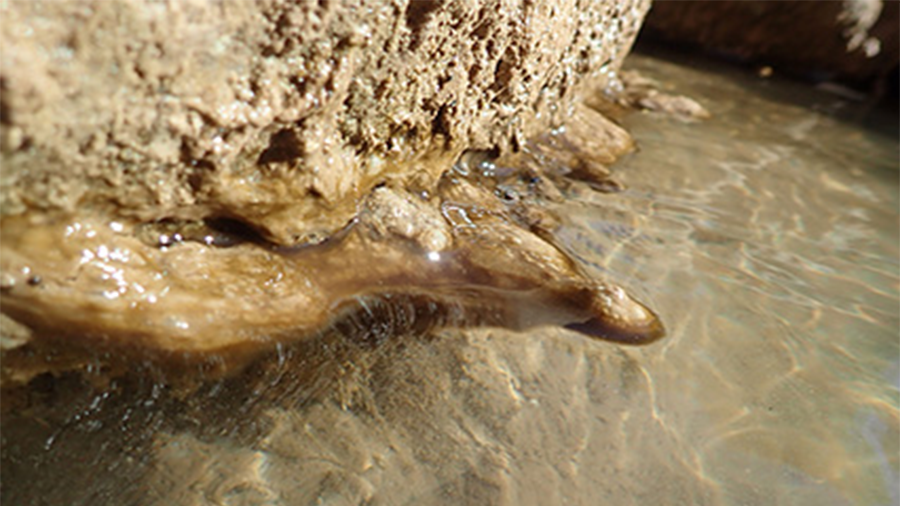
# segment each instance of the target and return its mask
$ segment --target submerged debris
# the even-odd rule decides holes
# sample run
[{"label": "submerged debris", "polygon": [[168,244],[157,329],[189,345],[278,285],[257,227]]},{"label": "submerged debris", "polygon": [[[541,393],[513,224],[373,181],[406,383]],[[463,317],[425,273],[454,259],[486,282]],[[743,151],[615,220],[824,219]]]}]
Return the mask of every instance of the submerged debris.
[{"label": "submerged debris", "polygon": [[702,120],[709,119],[712,115],[700,104],[691,98],[681,95],[673,95],[659,91],[659,84],[644,77],[635,71],[623,71],[619,74],[623,82],[624,90],[620,99],[624,104],[632,107],[673,116],[682,120]]}]

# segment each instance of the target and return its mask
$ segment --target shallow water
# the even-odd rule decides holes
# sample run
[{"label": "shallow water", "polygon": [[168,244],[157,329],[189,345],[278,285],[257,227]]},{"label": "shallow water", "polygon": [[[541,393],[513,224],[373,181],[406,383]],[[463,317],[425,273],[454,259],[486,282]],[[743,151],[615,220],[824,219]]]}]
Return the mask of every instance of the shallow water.
[{"label": "shallow water", "polygon": [[281,351],[241,378],[209,385],[187,397],[135,379],[114,383],[101,394],[72,378],[34,387],[34,409],[3,420],[3,504],[531,504],[888,505],[900,502],[900,406],[898,167],[897,121],[857,123],[857,106],[795,84],[766,80],[710,64],[699,70],[634,55],[628,63],[671,90],[697,97],[714,114],[711,120],[694,124],[649,114],[633,114],[624,120],[641,148],[615,167],[627,190],[612,195],[582,190],[563,206],[565,224],[560,237],[593,272],[621,283],[659,312],[669,329],[669,338],[647,348],[623,348],[552,328],[524,335],[496,330],[444,331],[429,339],[397,339],[372,350],[326,339]]},{"label": "shallow water", "polygon": [[594,237],[572,232],[586,259],[603,250],[601,266],[621,276],[637,279],[672,331],[671,339],[639,359],[652,391],[655,430],[665,432],[672,451],[710,491],[709,502],[728,504],[898,504],[898,388],[900,381],[898,342],[898,159],[896,118],[885,118],[880,130],[854,122],[861,111],[835,97],[794,84],[768,81],[723,70],[713,75],[635,56],[630,65],[674,88],[701,98],[715,119],[689,126],[640,114],[626,120],[642,150],[619,166],[619,174],[630,190],[614,197],[588,198],[581,211],[572,206],[579,230],[606,230]]}]

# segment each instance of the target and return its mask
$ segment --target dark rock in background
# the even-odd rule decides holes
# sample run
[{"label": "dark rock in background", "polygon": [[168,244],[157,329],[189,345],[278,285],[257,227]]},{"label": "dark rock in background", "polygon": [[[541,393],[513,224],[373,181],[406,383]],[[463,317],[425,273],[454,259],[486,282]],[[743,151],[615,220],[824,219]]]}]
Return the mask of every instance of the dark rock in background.
[{"label": "dark rock in background", "polygon": [[896,93],[897,66],[900,61],[900,2],[879,0],[758,2],[736,1],[663,1],[655,2],[647,18],[642,38],[663,42],[683,44],[695,48],[699,46],[711,52],[749,63],[771,66],[781,72],[821,82],[835,80],[875,94]]}]

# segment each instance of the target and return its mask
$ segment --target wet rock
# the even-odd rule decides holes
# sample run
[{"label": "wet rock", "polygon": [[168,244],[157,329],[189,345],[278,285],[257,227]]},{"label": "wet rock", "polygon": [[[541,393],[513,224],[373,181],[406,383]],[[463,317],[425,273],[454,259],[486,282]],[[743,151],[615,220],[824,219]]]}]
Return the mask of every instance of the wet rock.
[{"label": "wet rock", "polygon": [[274,243],[289,245],[320,242],[340,229],[355,216],[359,202],[379,184],[432,186],[463,149],[509,149],[547,126],[562,123],[582,79],[609,80],[628,51],[650,2],[644,1],[415,1],[360,0],[352,2],[239,1],[222,4],[77,0],[68,2],[10,2],[2,6],[0,88],[3,178],[0,188],[1,214],[60,211],[77,214],[86,209],[112,217],[139,221],[233,219],[249,225]]},{"label": "wet rock", "polygon": [[452,243],[451,233],[447,224],[436,207],[422,198],[400,191],[384,187],[375,189],[366,200],[364,208],[359,217],[360,222],[363,226],[368,227],[376,238],[388,238],[394,236],[408,240],[416,244],[421,252],[428,253],[440,252],[448,248]]},{"label": "wet rock", "polygon": [[[358,221],[323,244],[296,249],[249,241],[225,248],[189,241],[149,246],[124,225],[69,216],[5,218],[2,223],[5,240],[0,246],[0,273],[14,281],[3,293],[3,314],[28,331],[27,341],[4,350],[4,379],[16,381],[47,371],[82,369],[101,363],[116,374],[133,362],[151,363],[162,369],[186,370],[207,379],[226,374],[273,348],[330,334],[339,334],[353,341],[376,344],[397,335],[422,334],[441,327],[498,326],[519,330],[545,325],[566,326],[591,337],[638,345],[661,338],[664,330],[654,314],[616,287],[587,275],[546,233],[531,222],[522,227],[520,217],[486,185],[449,175],[430,202],[394,189],[380,188],[368,199]],[[36,274],[43,278],[39,285],[25,281]]]},{"label": "wet rock", "polygon": [[618,99],[624,105],[637,109],[659,113],[687,121],[708,119],[712,116],[706,109],[695,100],[687,96],[665,93],[659,90],[659,84],[642,76],[637,71],[622,71],[621,76],[623,90]]},{"label": "wet rock", "polygon": [[699,46],[718,53],[763,65],[772,66],[783,72],[811,76],[819,80],[834,78],[868,88],[876,85],[900,64],[900,3],[893,1],[869,0],[794,2],[693,1],[657,2],[648,16],[644,33],[650,38]]},{"label": "wet rock", "polygon": [[[2,148],[0,292],[4,317],[3,381],[22,382],[45,372],[81,370],[114,377],[139,362],[151,371],[180,371],[199,380],[228,373],[279,346],[334,333],[375,345],[396,334],[427,332],[435,328],[486,325],[523,329],[541,325],[567,325],[592,337],[639,343],[660,338],[663,330],[653,313],[601,280],[591,280],[552,238],[555,220],[541,199],[560,200],[567,180],[609,180],[605,165],[631,147],[631,137],[599,114],[573,102],[583,81],[602,87],[612,82],[649,2],[399,2],[321,3],[274,1],[162,5],[152,2],[15,2],[2,6]],[[476,171],[448,171],[463,151],[482,153]],[[557,127],[543,142],[537,135],[549,127]]]}]

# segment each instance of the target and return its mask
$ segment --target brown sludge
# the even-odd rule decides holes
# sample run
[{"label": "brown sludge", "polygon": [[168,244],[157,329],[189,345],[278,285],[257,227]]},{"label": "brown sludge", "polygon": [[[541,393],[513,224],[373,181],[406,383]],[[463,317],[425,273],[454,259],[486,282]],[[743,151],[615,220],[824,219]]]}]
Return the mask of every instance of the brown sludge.
[{"label": "brown sludge", "polygon": [[[203,5],[156,10],[125,2],[41,4],[13,3],[3,24],[3,131],[2,240],[0,251],[4,385],[24,382],[40,373],[103,367],[115,373],[137,360],[174,366],[203,363],[210,377],[234,370],[276,346],[337,331],[366,342],[442,326],[498,325],[518,330],[551,323],[595,337],[636,344],[657,340],[664,332],[655,315],[616,286],[590,278],[552,239],[556,221],[550,206],[572,185],[586,184],[602,191],[616,190],[605,166],[632,146],[628,135],[595,111],[577,103],[577,94],[606,86],[630,46],[648,3],[474,2],[372,2],[367,11],[386,17],[371,25],[353,8],[339,3],[234,3],[212,17]],[[105,37],[127,37],[142,41],[129,49],[101,51]],[[107,31],[74,28],[59,20],[73,12]],[[66,66],[46,51],[67,39]],[[56,31],[35,25],[35,9],[41,10]],[[17,31],[34,28],[39,35],[27,43]],[[620,38],[601,41],[614,25]]]},{"label": "brown sludge", "polygon": [[[252,239],[225,247],[207,246],[199,235],[193,240],[159,240],[163,247],[149,246],[132,232],[133,225],[65,216],[34,218],[10,217],[3,220],[4,235],[16,239],[3,244],[0,268],[7,282],[3,292],[3,312],[32,330],[32,345],[7,350],[7,379],[25,379],[50,367],[77,368],[106,350],[126,361],[147,356],[184,363],[197,362],[214,353],[222,373],[277,345],[336,331],[361,341],[379,341],[394,335],[447,326],[496,325],[522,330],[540,325],[563,325],[596,338],[636,344],[654,341],[664,333],[656,316],[618,287],[591,278],[549,239],[553,221],[536,194],[535,182],[555,177],[529,168],[501,167],[489,160],[467,164],[465,160],[443,178],[435,196],[427,198],[389,187],[378,187],[365,202],[356,221],[342,233],[319,245],[290,249]],[[49,364],[41,359],[50,350],[68,350]],[[164,228],[166,236],[181,236],[172,226]],[[553,152],[545,147],[540,156],[545,158]]]}]

